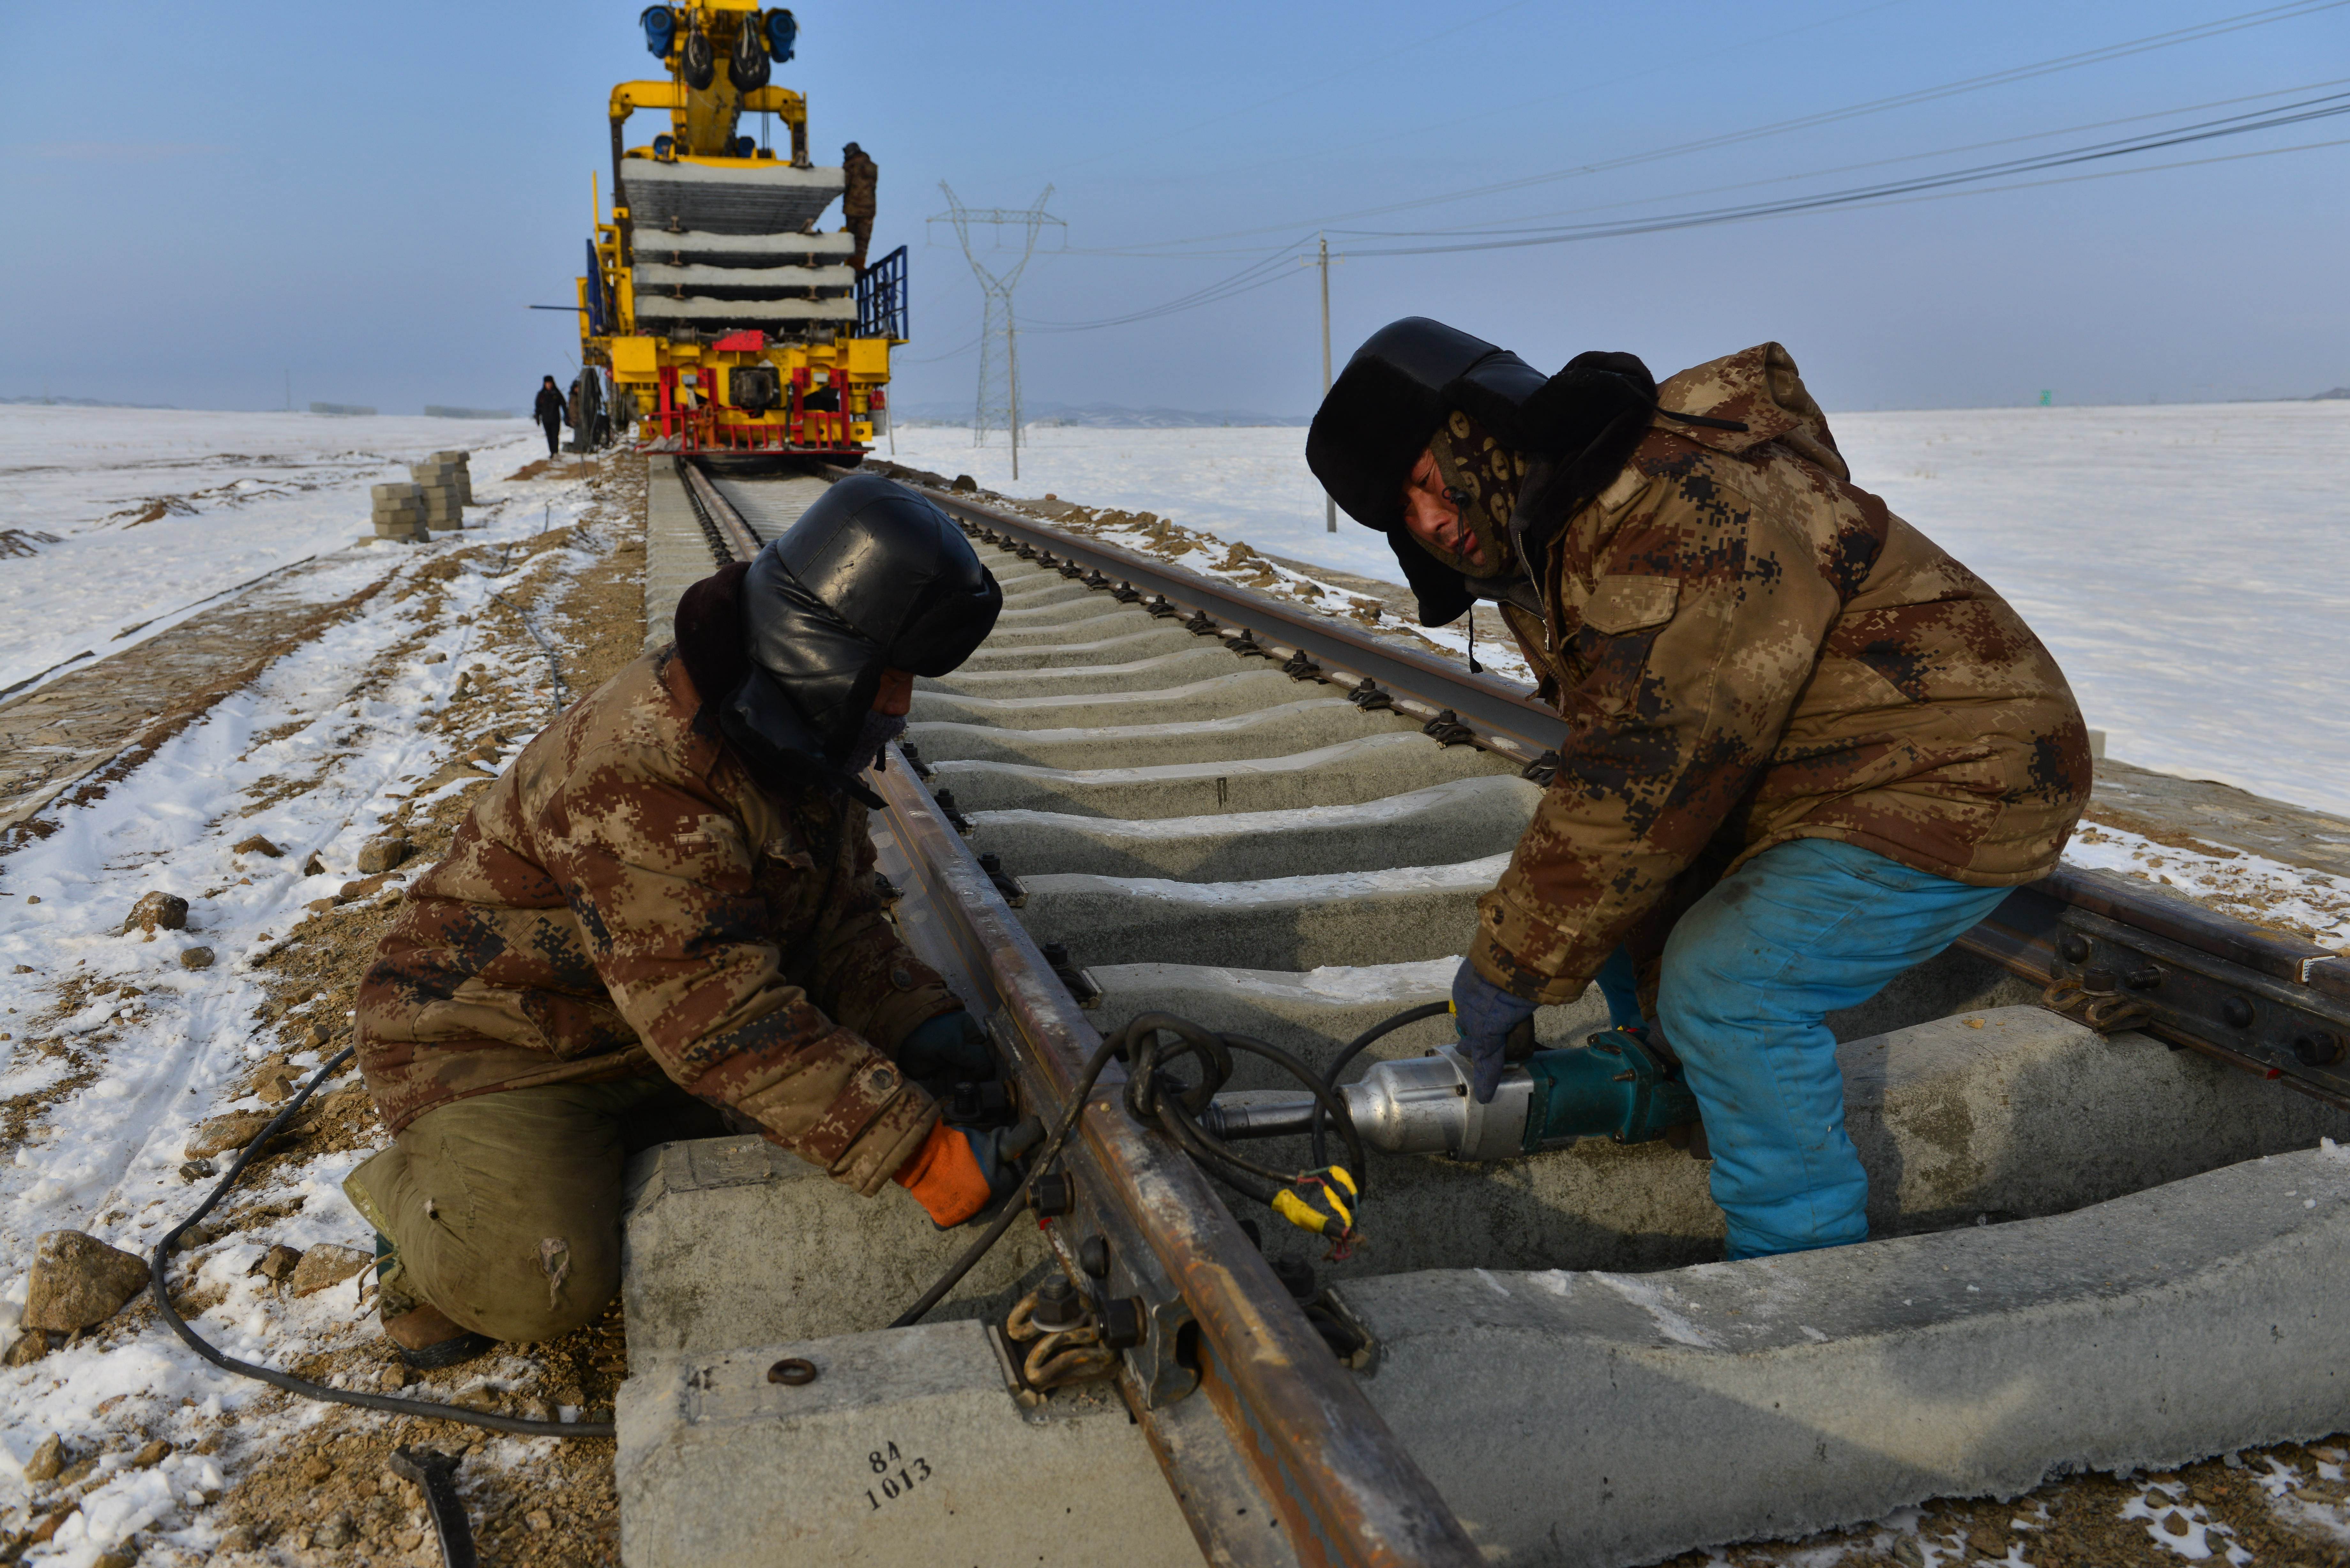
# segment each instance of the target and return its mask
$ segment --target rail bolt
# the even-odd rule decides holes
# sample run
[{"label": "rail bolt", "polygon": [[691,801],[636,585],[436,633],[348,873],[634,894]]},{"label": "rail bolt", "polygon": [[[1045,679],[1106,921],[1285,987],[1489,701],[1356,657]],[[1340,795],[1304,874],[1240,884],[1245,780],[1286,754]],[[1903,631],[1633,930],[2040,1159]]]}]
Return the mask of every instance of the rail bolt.
[{"label": "rail bolt", "polygon": [[2314,1067],[2333,1065],[2343,1058],[2343,1045],[2339,1037],[2326,1031],[2311,1031],[2296,1036],[2293,1043],[2293,1054],[2303,1064]]},{"label": "rail bolt", "polygon": [[1146,1333],[1144,1314],[1139,1298],[1111,1298],[1099,1302],[1097,1309],[1103,1345],[1112,1349],[1124,1349],[1141,1344]]},{"label": "rail bolt", "polygon": [[2251,1002],[2243,997],[2231,995],[2225,999],[2221,1007],[2221,1014],[2225,1023],[2232,1027],[2240,1029],[2250,1027],[2255,1020],[2255,1010]]},{"label": "rail bolt", "polygon": [[2066,961],[2076,963],[2084,961],[2090,956],[2091,946],[2087,939],[2080,935],[2068,933],[2059,941],[2059,950]]},{"label": "rail bolt", "polygon": [[1105,1280],[1108,1277],[1110,1262],[1108,1243],[1104,1236],[1096,1235],[1084,1239],[1077,1251],[1077,1258],[1080,1269],[1087,1275],[1097,1280]]},{"label": "rail bolt", "polygon": [[1027,1205],[1042,1217],[1050,1218],[1067,1214],[1074,1207],[1073,1179],[1064,1172],[1038,1174],[1030,1184]]},{"label": "rail bolt", "polygon": [[1055,1273],[1039,1286],[1031,1322],[1038,1328],[1047,1333],[1064,1332],[1081,1326],[1087,1314],[1084,1299],[1066,1277]]},{"label": "rail bolt", "polygon": [[2124,984],[2132,990],[2144,992],[2158,988],[2163,981],[2163,971],[2158,965],[2148,962],[2131,968],[2124,976]]}]

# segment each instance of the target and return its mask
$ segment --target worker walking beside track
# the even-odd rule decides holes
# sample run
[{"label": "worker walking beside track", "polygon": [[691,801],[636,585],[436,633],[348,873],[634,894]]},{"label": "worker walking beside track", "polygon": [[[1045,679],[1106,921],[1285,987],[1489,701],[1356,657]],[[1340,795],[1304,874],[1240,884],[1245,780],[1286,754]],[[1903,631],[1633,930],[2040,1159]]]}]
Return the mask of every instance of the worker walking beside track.
[{"label": "worker walking beside track", "polygon": [[1492,345],[1426,318],[1407,318],[1366,341],[1325,400],[1308,435],[1308,463],[1342,509],[1388,535],[1429,625],[1453,621],[1479,597],[1494,600],[1568,727],[1556,771],[1499,885],[1480,900],[1478,930],[1453,985],[1457,1023],[1480,1102],[1493,1095],[1509,1034],[1542,1004],[1572,1002],[1596,978],[1618,1024],[1648,1024],[1700,1104],[1733,1260],[1864,1240],[1867,1179],[1844,1128],[1842,1080],[1825,1014],[1860,1003],[1988,915],[2011,888],[2053,871],[2093,782],[2085,728],[2055,659],[1992,588],[1851,482],[1828,427],[1783,348],[1767,343],[1655,382],[1633,355],[1585,353],[1551,379]]},{"label": "worker walking beside track", "polygon": [[361,985],[358,1020],[359,1061],[394,1143],[355,1170],[345,1189],[380,1232],[380,1313],[388,1334],[412,1366],[447,1366],[504,1341],[541,1341],[597,1318],[619,1284],[621,1167],[629,1153],[673,1138],[754,1128],[868,1197],[894,1179],[942,1226],[966,1220],[1013,1183],[1035,1124],[984,1133],[946,1127],[928,1089],[994,1075],[983,1033],[938,977],[905,949],[879,903],[866,809],[879,803],[858,779],[903,725],[914,677],[951,671],[986,637],[1002,592],[960,533],[931,503],[886,480],[859,475],[836,484],[751,563],[732,565],[686,591],[676,615],[676,640],[639,658],[538,735],[473,808],[443,860],[417,880]]}]

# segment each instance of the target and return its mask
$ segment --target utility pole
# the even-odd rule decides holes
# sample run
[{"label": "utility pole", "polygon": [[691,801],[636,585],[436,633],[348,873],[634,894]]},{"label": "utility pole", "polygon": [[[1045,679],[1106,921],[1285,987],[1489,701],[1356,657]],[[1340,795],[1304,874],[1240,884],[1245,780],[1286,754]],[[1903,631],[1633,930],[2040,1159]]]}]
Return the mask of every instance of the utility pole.
[{"label": "utility pole", "polygon": [[[1330,327],[1329,256],[1326,233],[1317,235],[1320,283],[1322,369],[1322,389],[1326,401],[1332,385],[1332,357]],[[1337,531],[1335,501],[1326,493],[1326,531],[1334,534]]]},{"label": "utility pole", "polygon": [[1008,423],[1011,460],[1011,477],[1015,483],[1019,477],[1019,435],[1020,428],[1016,348],[1016,324],[1011,297],[1008,290],[1004,301],[1004,328],[1009,418]]},{"label": "utility pole", "polygon": [[[1044,211],[1053,189],[1049,184],[1031,207],[1024,210],[967,208],[942,181],[949,210],[928,220],[951,222],[983,290],[985,304],[980,346],[979,382],[973,425],[974,446],[983,445],[988,430],[1000,420],[1011,438],[1013,479],[1018,479],[1019,410],[1014,289],[1034,254],[1041,229],[1048,224],[1066,229],[1064,222]],[[972,245],[971,228],[977,224],[1018,226],[1025,230],[1020,261],[999,274],[982,263]]]}]

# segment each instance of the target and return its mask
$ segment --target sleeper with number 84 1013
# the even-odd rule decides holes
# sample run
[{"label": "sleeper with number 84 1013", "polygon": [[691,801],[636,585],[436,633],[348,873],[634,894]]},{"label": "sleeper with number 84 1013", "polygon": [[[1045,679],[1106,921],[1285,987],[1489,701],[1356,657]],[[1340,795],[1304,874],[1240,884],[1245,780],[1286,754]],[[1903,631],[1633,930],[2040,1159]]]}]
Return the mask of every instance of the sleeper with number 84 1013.
[{"label": "sleeper with number 84 1013", "polygon": [[884,1502],[903,1497],[920,1483],[931,1478],[932,1472],[925,1459],[920,1457],[906,1458],[894,1441],[889,1441],[882,1449],[870,1451],[866,1459],[868,1471],[879,1480],[877,1484],[868,1488],[865,1494],[872,1511],[879,1511]]}]

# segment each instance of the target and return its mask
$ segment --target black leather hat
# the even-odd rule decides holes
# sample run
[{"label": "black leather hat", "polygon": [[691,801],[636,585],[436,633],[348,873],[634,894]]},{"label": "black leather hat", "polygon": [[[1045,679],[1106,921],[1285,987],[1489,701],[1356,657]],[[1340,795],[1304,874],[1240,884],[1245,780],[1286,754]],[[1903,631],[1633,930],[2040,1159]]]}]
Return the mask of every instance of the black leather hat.
[{"label": "black leather hat", "polygon": [[857,475],[838,482],[756,556],[742,583],[743,624],[751,672],[721,706],[720,723],[729,738],[764,765],[791,769],[818,761],[836,771],[847,760],[888,669],[935,678],[962,664],[991,630],[1002,606],[1002,590],[956,526],[934,504],[906,487],[875,475]]},{"label": "black leather hat", "polygon": [[1627,353],[1585,353],[1555,376],[1545,376],[1514,354],[1435,320],[1414,317],[1395,321],[1367,338],[1333,385],[1312,422],[1305,448],[1309,466],[1336,504],[1357,522],[1385,534],[1419,599],[1423,624],[1442,624],[1460,616],[1474,598],[1460,574],[1426,553],[1404,528],[1403,490],[1411,470],[1451,410],[1466,411],[1507,448],[1550,464],[1620,466],[1657,409],[1656,384],[1641,360]]}]

